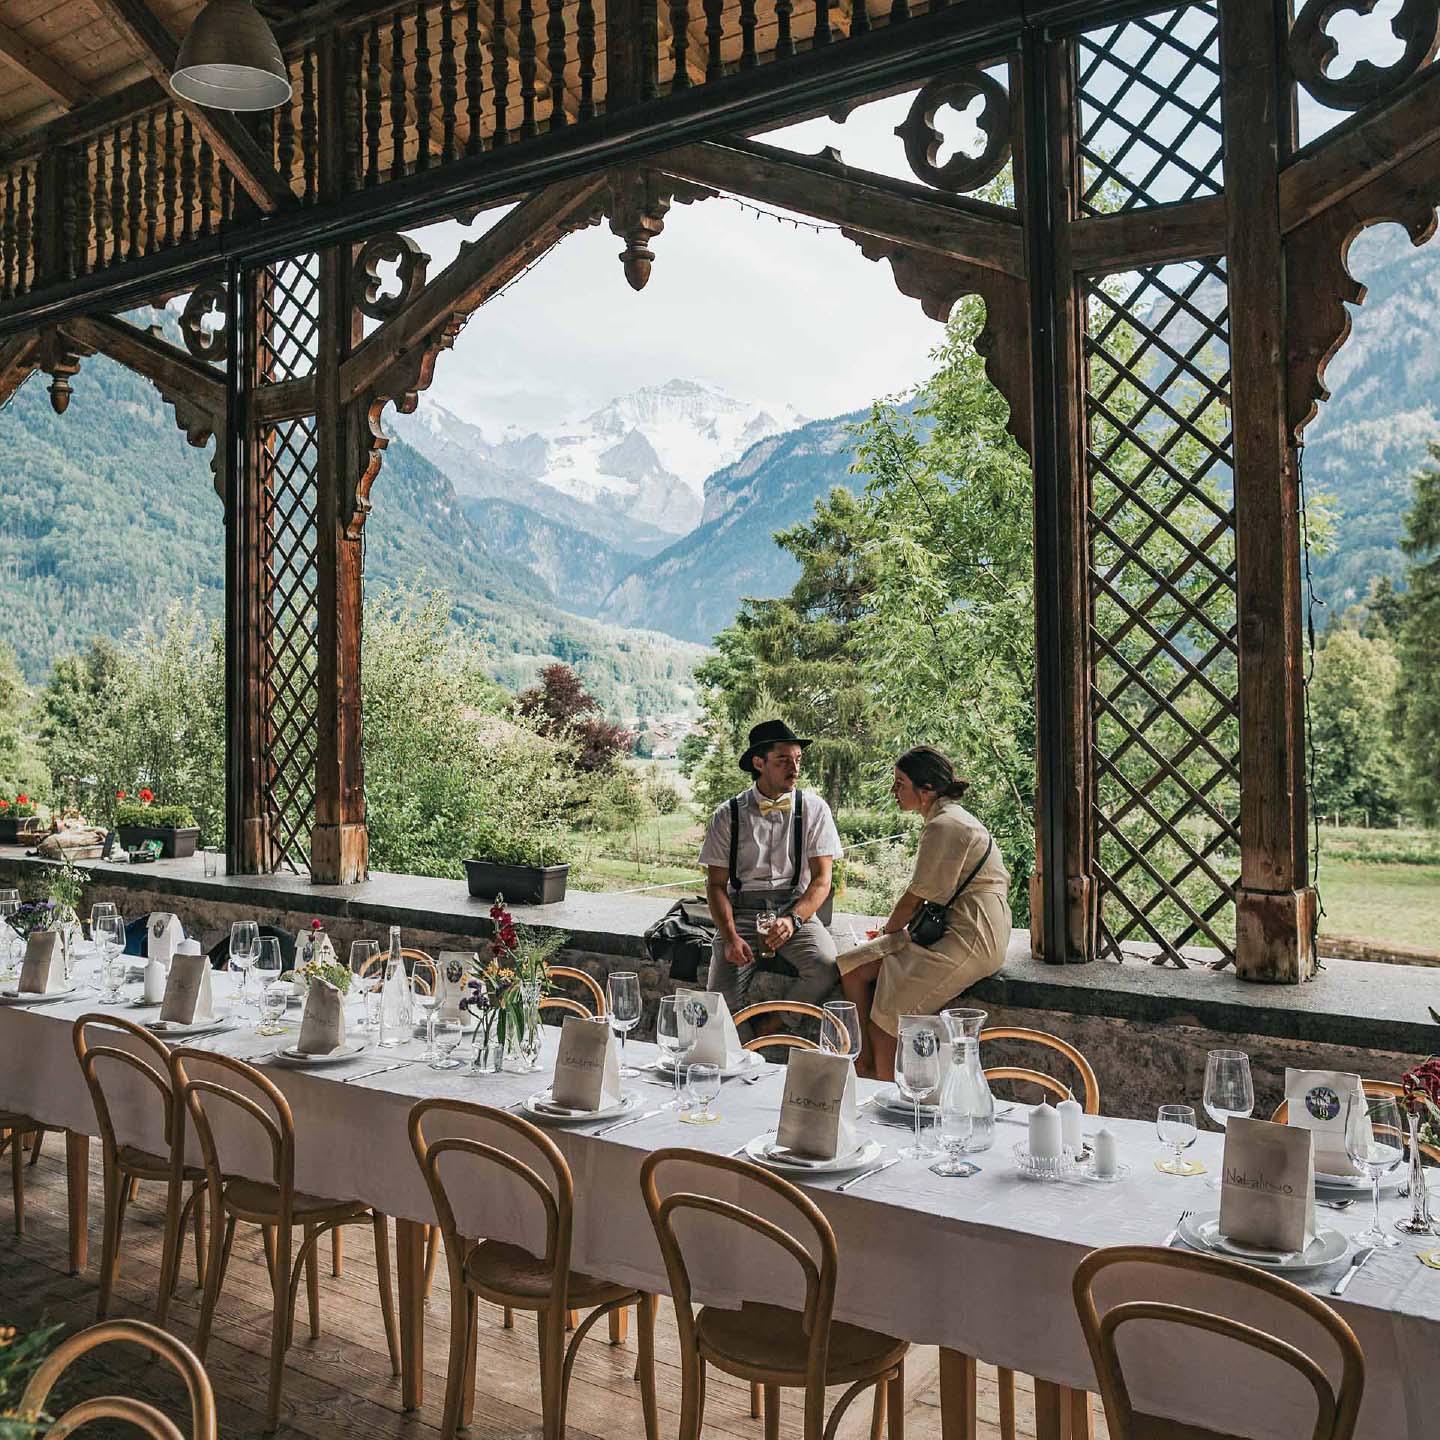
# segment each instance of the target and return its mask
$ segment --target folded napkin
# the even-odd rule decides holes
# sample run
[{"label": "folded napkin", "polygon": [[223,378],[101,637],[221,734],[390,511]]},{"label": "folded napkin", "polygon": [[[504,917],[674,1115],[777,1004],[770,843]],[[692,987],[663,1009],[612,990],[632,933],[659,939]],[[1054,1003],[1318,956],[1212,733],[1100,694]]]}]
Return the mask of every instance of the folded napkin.
[{"label": "folded napkin", "polygon": [[1287,1103],[1287,1125],[1310,1131],[1314,1139],[1314,1169],[1333,1175],[1358,1175],[1360,1171],[1349,1158],[1345,1144],[1345,1127],[1348,1100],[1363,1095],[1363,1084],[1358,1074],[1320,1070],[1299,1070],[1286,1067],[1285,1092]]},{"label": "folded napkin", "polygon": [[342,995],[336,986],[320,978],[312,978],[307,990],[297,1050],[303,1054],[323,1055],[331,1053],[343,1044],[345,1035],[344,1004]]},{"label": "folded napkin", "polygon": [[473,971],[477,958],[475,952],[449,951],[440,951],[438,960],[440,997],[437,1012],[438,1018],[461,1021],[464,1017],[459,1004],[466,992],[467,979]]},{"label": "folded napkin", "polygon": [[1226,1125],[1218,1233],[1240,1245],[1282,1252],[1301,1252],[1315,1239],[1313,1135],[1307,1129],[1233,1116]]},{"label": "folded napkin", "polygon": [[609,1108],[621,1100],[619,1068],[614,1035],[608,1023],[570,1015],[564,1019],[550,1096],[556,1106],[588,1112]]},{"label": "folded napkin", "polygon": [[199,944],[196,940],[183,940],[178,946],[167,978],[160,1018],[162,1022],[184,1026],[208,1024],[215,1020],[208,960],[201,952]]},{"label": "folded napkin", "polygon": [[801,1156],[827,1161],[855,1150],[857,1121],[854,1070],[848,1057],[816,1051],[797,1050],[792,1053],[786,1068],[786,1083],[777,1132],[777,1149],[788,1149]]},{"label": "folded napkin", "polygon": [[44,930],[32,932],[28,937],[17,988],[19,993],[42,994],[59,992],[66,988],[65,968],[61,956],[59,931]]},{"label": "folded napkin", "polygon": [[680,1016],[681,1064],[709,1063],[717,1065],[723,1071],[733,1070],[743,1063],[747,1055],[724,997],[718,991],[677,990],[677,1007]]}]

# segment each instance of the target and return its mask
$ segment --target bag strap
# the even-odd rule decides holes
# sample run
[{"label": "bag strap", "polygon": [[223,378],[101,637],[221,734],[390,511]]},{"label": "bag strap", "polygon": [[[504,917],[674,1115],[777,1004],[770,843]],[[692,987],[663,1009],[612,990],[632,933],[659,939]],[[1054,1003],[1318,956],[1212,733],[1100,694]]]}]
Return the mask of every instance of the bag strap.
[{"label": "bag strap", "polygon": [[791,887],[792,891],[799,889],[799,881],[804,858],[804,847],[805,843],[803,791],[797,787],[794,798],[793,823],[793,848],[794,870]]},{"label": "bag strap", "polygon": [[987,836],[987,845],[982,857],[962,881],[946,906],[947,910],[952,907],[976,877],[988,860],[993,849],[993,836]]},{"label": "bag strap", "polygon": [[741,889],[738,870],[739,797],[731,797],[728,803],[730,816],[729,861],[729,884],[732,891],[738,893]]}]

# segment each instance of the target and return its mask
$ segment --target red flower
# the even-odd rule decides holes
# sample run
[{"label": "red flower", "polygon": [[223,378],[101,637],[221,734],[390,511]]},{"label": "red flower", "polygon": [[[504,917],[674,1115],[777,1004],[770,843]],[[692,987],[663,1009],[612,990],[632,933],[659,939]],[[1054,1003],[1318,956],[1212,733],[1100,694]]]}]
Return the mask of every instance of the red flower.
[{"label": "red flower", "polygon": [[317,918],[312,918],[310,925],[311,931],[319,931],[322,927],[322,922]]},{"label": "red flower", "polygon": [[147,788],[143,788],[138,792],[140,801],[144,804],[148,804],[152,803],[155,797],[153,791]]},{"label": "red flower", "polygon": [[1434,1110],[1440,1110],[1440,1058],[1432,1057],[1413,1070],[1401,1076],[1404,1106],[1412,1114],[1416,1112],[1417,1102]]},{"label": "red flower", "polygon": [[0,798],[0,810],[8,810],[10,807],[10,802]]},{"label": "red flower", "polygon": [[123,802],[127,797],[127,791],[121,789],[116,792],[116,799]]},{"label": "red flower", "polygon": [[16,804],[27,804],[30,798],[24,793],[19,793],[16,798]]}]

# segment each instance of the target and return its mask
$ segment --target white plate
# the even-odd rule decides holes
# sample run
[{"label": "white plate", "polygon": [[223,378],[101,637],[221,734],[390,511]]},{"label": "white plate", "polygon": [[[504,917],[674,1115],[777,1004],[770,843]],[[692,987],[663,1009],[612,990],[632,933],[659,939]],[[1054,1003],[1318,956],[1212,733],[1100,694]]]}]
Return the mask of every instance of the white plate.
[{"label": "white plate", "polygon": [[368,1042],[364,1040],[345,1041],[337,1050],[322,1054],[301,1053],[294,1045],[275,1050],[272,1058],[276,1064],[293,1068],[315,1068],[341,1063],[355,1058],[366,1050]]},{"label": "white plate", "polygon": [[222,1016],[203,1024],[179,1025],[172,1022],[157,1021],[146,1023],[143,1027],[158,1038],[165,1041],[185,1039],[216,1033],[223,1033],[237,1028],[238,1022],[232,1021],[226,1016]]},{"label": "white plate", "polygon": [[[913,1119],[915,1106],[913,1101],[906,1098],[895,1088],[888,1087],[873,1096],[873,1101],[879,1108],[908,1117]],[[933,1104],[926,1104],[921,1107],[925,1115],[932,1115],[939,1107]]]},{"label": "white plate", "polygon": [[873,1163],[884,1151],[884,1145],[875,1141],[866,1142],[848,1155],[827,1161],[820,1160],[790,1159],[770,1153],[770,1148],[777,1143],[777,1132],[767,1132],[752,1139],[745,1145],[745,1153],[748,1158],[771,1169],[790,1175],[841,1174],[861,1169]]},{"label": "white plate", "polygon": [[79,993],[79,987],[71,987],[61,991],[38,994],[27,992],[23,994],[14,989],[0,990],[0,1004],[9,1005],[35,1005],[53,1003],[75,996]]},{"label": "white plate", "polygon": [[1278,1272],[1302,1272],[1320,1268],[1342,1259],[1350,1249],[1350,1241],[1343,1233],[1332,1228],[1320,1228],[1315,1239],[1303,1253],[1287,1255],[1254,1249],[1229,1240],[1218,1233],[1218,1215],[1205,1217],[1192,1216],[1180,1225],[1180,1236],[1194,1248]]},{"label": "white plate", "polygon": [[595,1111],[553,1109],[550,1090],[546,1089],[531,1095],[522,1102],[523,1113],[530,1119],[540,1124],[559,1125],[572,1125],[621,1117],[636,1106],[640,1098],[636,1091],[622,1091],[622,1098],[617,1104]]},{"label": "white plate", "polygon": [[[735,1066],[721,1071],[722,1079],[734,1078],[763,1067],[767,1062],[761,1053],[747,1051],[744,1058]],[[656,1060],[651,1068],[655,1073],[673,1079],[675,1067],[669,1056],[662,1056]],[[682,1080],[684,1070],[691,1062],[687,1061],[682,1063]]]},{"label": "white plate", "polygon": [[[1368,1176],[1347,1176],[1316,1171],[1314,1176],[1316,1193],[1332,1199],[1338,1194],[1345,1196],[1369,1196],[1371,1192],[1371,1182]],[[1398,1191],[1406,1181],[1406,1166],[1401,1165],[1381,1179],[1381,1195]]]}]

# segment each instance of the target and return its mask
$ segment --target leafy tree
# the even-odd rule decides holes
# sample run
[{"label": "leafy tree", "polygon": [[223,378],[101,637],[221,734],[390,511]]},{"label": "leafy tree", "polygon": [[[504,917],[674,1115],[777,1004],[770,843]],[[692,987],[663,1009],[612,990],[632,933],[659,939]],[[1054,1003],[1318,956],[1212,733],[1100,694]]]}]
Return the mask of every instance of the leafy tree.
[{"label": "leafy tree", "polygon": [[1402,781],[1395,763],[1391,719],[1400,668],[1391,641],[1383,629],[1371,638],[1348,624],[1329,630],[1318,649],[1310,687],[1311,737],[1316,758],[1312,803],[1318,813],[1389,826],[1399,818],[1402,805]]},{"label": "leafy tree", "polygon": [[539,683],[521,693],[516,704],[519,714],[534,721],[540,733],[562,741],[572,747],[576,769],[589,773],[608,768],[633,747],[633,734],[605,717],[600,702],[586,688],[580,676],[565,663],[555,662],[541,670]]},{"label": "leafy tree", "polygon": [[[1413,800],[1426,825],[1440,821],[1440,466],[1439,462],[1421,469],[1413,478],[1413,494],[1401,546],[1407,558],[1405,607],[1398,648],[1400,667],[1407,681],[1403,692],[1398,691],[1397,722],[1411,778]],[[1431,461],[1440,462],[1440,441],[1428,445]]]},{"label": "leafy tree", "polygon": [[15,653],[8,645],[0,644],[0,796],[9,797],[21,792],[42,797],[49,789],[49,778],[43,761],[28,732],[33,698],[25,683]]}]

